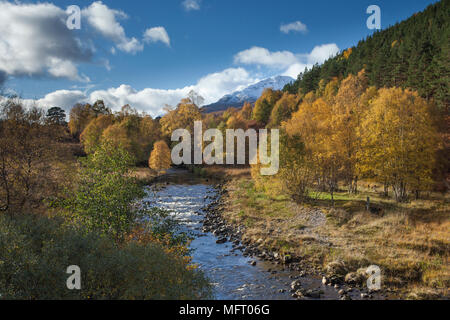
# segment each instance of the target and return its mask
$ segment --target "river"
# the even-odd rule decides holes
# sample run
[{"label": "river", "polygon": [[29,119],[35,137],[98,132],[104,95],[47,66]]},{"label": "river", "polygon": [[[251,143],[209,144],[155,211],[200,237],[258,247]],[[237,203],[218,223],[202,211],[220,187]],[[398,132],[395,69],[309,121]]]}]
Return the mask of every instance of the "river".
[{"label": "river", "polygon": [[292,299],[290,289],[291,282],[297,279],[301,282],[303,287],[322,291],[321,299],[340,299],[335,288],[322,285],[321,280],[314,277],[300,277],[298,272],[284,270],[282,266],[256,259],[257,264],[253,267],[251,263],[255,258],[245,257],[241,251],[234,249],[232,243],[228,242],[221,244],[216,243],[217,238],[211,233],[202,233],[202,221],[205,213],[202,208],[209,204],[216,194],[216,190],[210,182],[205,179],[200,180],[190,177],[185,171],[174,171],[169,174],[169,178],[163,183],[147,188],[147,196],[144,200],[153,206],[170,210],[171,214],[180,222],[181,230],[192,234],[194,238],[190,245],[192,252],[193,263],[197,264],[205,273],[214,287],[215,299],[224,300],[280,300]]}]

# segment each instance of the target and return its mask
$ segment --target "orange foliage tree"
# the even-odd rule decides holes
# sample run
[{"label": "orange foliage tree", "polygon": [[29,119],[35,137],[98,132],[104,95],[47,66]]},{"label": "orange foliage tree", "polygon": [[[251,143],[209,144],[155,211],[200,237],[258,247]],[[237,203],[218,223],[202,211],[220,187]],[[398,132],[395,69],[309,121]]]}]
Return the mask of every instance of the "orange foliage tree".
[{"label": "orange foliage tree", "polygon": [[154,147],[149,159],[149,167],[154,170],[160,172],[162,172],[170,168],[171,162],[171,154],[170,150],[165,141],[161,140],[154,144]]}]

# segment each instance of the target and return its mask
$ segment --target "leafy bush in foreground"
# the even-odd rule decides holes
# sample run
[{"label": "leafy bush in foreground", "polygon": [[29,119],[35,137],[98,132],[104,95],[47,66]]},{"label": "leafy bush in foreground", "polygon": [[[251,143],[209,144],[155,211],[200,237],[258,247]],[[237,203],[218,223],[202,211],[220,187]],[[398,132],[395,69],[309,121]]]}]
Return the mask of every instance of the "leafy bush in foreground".
[{"label": "leafy bush in foreground", "polygon": [[[86,234],[63,225],[63,221],[57,218],[49,218],[27,215],[12,217],[3,214],[0,218],[0,294],[2,299],[199,299],[209,297],[210,289],[209,284],[200,272],[187,265],[185,257],[175,254],[171,254],[159,244],[130,241],[120,245],[108,237],[103,237],[90,233]],[[69,265],[78,265],[81,269],[81,290],[68,290],[65,283],[70,275],[65,272]]]}]

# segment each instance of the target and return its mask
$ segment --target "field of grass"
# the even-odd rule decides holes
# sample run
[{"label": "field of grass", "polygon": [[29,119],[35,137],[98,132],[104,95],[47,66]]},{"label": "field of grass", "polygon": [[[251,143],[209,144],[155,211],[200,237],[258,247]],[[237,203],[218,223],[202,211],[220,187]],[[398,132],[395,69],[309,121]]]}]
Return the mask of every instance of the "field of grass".
[{"label": "field of grass", "polygon": [[[243,170],[239,173],[234,172],[226,187],[229,192],[227,197],[225,215],[228,220],[247,226],[245,237],[266,248],[295,255],[321,269],[332,261],[339,260],[344,262],[349,272],[374,264],[382,268],[383,284],[388,290],[403,297],[415,299],[445,296],[449,297],[450,277],[450,197],[446,195],[432,193],[423,195],[425,199],[399,204],[392,199],[381,196],[381,191],[362,187],[357,195],[352,195],[345,192],[338,192],[334,195],[335,205],[331,206],[330,195],[326,193],[315,194],[317,200],[306,204],[296,204],[282,192],[265,191],[257,189],[248,174]],[[370,197],[371,207],[377,208],[376,213],[366,211],[366,197]],[[265,188],[274,191],[276,188]]]}]

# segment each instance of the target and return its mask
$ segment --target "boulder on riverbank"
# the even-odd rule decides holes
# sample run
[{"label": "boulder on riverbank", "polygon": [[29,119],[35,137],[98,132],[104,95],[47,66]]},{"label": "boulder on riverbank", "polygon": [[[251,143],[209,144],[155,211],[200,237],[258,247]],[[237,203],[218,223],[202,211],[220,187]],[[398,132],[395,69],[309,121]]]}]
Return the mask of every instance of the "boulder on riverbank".
[{"label": "boulder on riverbank", "polygon": [[326,269],[326,274],[328,278],[337,277],[344,279],[347,273],[347,268],[345,264],[342,260],[335,260],[327,265],[325,269]]},{"label": "boulder on riverbank", "polygon": [[348,284],[358,286],[362,285],[367,279],[366,269],[362,268],[360,268],[355,272],[351,272],[346,274],[344,281]]}]

